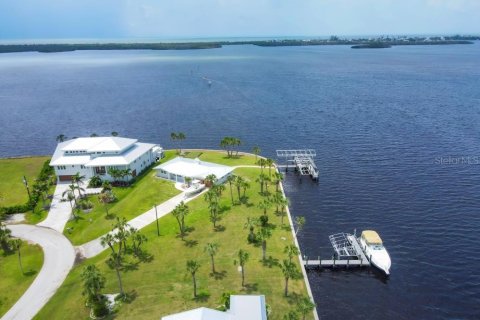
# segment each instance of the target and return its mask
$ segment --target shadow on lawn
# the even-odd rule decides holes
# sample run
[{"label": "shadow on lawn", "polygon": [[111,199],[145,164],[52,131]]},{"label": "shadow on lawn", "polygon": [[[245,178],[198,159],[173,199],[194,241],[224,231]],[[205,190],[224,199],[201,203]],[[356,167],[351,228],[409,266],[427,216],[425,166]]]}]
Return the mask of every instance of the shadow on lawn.
[{"label": "shadow on lawn", "polygon": [[279,260],[270,256],[266,259],[261,261],[263,265],[269,268],[275,267],[280,265]]},{"label": "shadow on lawn", "polygon": [[187,247],[191,248],[198,245],[198,241],[196,240],[185,240],[184,242]]},{"label": "shadow on lawn", "polygon": [[24,272],[24,276],[25,276],[29,277],[37,274],[37,271],[33,270],[28,270],[30,271]]},{"label": "shadow on lawn", "polygon": [[195,300],[197,302],[205,302],[209,300],[210,296],[211,295],[207,292],[203,291],[199,293],[198,293],[196,297],[192,300]]},{"label": "shadow on lawn", "polygon": [[210,273],[210,277],[211,276],[216,280],[221,280],[226,277],[227,271],[224,270],[220,272]]},{"label": "shadow on lawn", "polygon": [[253,292],[256,292],[258,289],[258,283],[251,283],[253,284],[247,283],[242,290],[243,291],[244,291],[249,294]]}]

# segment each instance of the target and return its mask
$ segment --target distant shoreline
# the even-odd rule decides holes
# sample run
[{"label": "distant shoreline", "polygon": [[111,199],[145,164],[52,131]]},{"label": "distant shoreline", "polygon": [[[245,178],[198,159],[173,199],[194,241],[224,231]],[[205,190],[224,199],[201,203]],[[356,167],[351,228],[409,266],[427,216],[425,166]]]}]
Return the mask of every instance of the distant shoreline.
[{"label": "distant shoreline", "polygon": [[263,40],[241,41],[190,42],[178,43],[168,43],[164,42],[150,43],[88,43],[66,44],[55,43],[49,44],[8,44],[0,45],[0,53],[38,52],[43,53],[68,52],[80,50],[178,50],[211,49],[220,48],[225,45],[254,45],[263,47],[304,46],[335,45],[350,45],[354,48],[388,48],[392,46],[417,45],[446,45],[473,44],[473,40],[480,40],[480,36],[454,36],[452,37],[420,37],[384,38],[366,39],[362,38],[356,39],[340,39],[336,37],[331,37],[330,39],[292,40]]}]

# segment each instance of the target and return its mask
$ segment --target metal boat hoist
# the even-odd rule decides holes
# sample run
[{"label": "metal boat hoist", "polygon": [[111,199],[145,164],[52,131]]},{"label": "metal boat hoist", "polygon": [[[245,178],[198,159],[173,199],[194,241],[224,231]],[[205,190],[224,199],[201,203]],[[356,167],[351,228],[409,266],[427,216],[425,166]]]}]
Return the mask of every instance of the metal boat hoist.
[{"label": "metal boat hoist", "polygon": [[340,267],[366,267],[370,266],[370,263],[361,247],[355,234],[343,233],[338,233],[329,236],[329,239],[335,252],[334,256],[328,259],[321,259],[319,255],[316,259],[312,259],[306,256],[303,257],[303,263],[305,267],[331,268]]},{"label": "metal boat hoist", "polygon": [[277,156],[279,158],[284,158],[286,161],[286,165],[280,166],[278,167],[285,167],[288,172],[288,167],[293,167],[301,175],[309,175],[314,180],[318,180],[319,172],[313,159],[316,155],[316,151],[313,149],[298,149],[294,150],[276,150]]}]

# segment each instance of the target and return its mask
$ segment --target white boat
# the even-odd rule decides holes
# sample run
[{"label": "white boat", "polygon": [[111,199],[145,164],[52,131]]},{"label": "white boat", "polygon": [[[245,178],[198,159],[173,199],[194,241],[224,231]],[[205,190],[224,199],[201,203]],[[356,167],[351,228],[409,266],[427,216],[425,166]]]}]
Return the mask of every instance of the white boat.
[{"label": "white boat", "polygon": [[364,230],[361,235],[360,240],[360,244],[367,257],[374,266],[381,270],[385,272],[386,276],[390,274],[391,260],[387,250],[383,245],[383,243],[380,237],[376,231],[370,230]]}]

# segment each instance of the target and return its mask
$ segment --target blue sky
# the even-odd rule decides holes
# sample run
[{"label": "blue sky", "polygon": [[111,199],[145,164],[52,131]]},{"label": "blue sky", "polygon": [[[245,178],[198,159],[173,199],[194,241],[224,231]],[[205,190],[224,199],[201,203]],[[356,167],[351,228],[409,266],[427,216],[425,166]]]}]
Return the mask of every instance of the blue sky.
[{"label": "blue sky", "polygon": [[0,40],[13,39],[127,38],[185,38],[204,37],[307,36],[393,34],[429,34],[480,33],[480,0],[266,0],[68,0],[0,0]]}]

